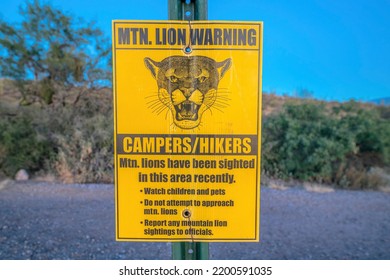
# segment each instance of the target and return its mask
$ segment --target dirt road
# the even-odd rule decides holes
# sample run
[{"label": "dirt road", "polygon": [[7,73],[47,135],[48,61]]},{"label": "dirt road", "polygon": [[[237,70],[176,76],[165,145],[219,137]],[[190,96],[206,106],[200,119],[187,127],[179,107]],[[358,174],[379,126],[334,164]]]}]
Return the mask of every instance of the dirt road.
[{"label": "dirt road", "polygon": [[[339,191],[324,193],[309,192],[303,189],[276,190],[264,187],[261,193],[261,243],[210,243],[210,259],[390,259],[390,194],[381,192]],[[68,185],[27,181],[27,182],[10,182],[0,188],[0,259],[171,259],[171,243],[119,243],[115,241],[114,224],[114,190],[112,185]]]}]

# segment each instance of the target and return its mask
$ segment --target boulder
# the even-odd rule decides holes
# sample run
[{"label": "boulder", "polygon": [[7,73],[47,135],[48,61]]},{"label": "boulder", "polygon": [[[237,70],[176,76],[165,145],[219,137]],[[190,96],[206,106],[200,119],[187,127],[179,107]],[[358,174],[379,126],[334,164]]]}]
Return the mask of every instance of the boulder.
[{"label": "boulder", "polygon": [[24,181],[29,180],[29,175],[25,169],[21,169],[16,173],[15,178],[15,180],[18,181]]}]

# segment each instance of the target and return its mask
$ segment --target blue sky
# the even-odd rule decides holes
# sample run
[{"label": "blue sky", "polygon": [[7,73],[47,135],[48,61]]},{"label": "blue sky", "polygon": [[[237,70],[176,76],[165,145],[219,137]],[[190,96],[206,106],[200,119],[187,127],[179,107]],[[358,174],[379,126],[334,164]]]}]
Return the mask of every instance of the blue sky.
[{"label": "blue sky", "polygon": [[[312,92],[317,99],[345,101],[351,99],[364,100],[390,97],[390,0],[238,0],[209,0],[209,20],[264,21],[263,87],[266,92],[274,91],[280,94],[292,94],[298,90],[306,89]],[[110,37],[112,19],[144,19],[167,20],[167,0],[117,0],[113,1],[93,0],[46,1],[74,16],[81,17],[88,21],[95,20],[98,26]],[[19,22],[18,8],[25,0],[2,0],[0,4],[0,17],[9,22]]]}]

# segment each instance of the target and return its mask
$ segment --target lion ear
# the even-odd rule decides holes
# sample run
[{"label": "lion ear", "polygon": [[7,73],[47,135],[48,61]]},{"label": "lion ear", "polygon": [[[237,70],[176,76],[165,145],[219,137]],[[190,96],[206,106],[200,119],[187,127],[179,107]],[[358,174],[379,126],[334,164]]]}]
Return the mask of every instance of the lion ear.
[{"label": "lion ear", "polygon": [[219,75],[219,79],[223,79],[222,78],[227,70],[229,69],[232,63],[231,60],[231,58],[229,58],[221,62],[219,62],[217,63],[217,67]]},{"label": "lion ear", "polygon": [[154,78],[157,79],[157,75],[159,68],[160,63],[153,60],[147,57],[143,59],[145,60],[144,61],[145,65],[150,71]]}]

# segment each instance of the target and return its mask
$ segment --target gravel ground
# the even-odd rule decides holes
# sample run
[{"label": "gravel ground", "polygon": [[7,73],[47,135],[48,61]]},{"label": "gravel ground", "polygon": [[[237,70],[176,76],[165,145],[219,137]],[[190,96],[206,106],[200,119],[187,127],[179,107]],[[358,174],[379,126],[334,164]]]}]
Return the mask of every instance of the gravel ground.
[{"label": "gravel ground", "polygon": [[[263,187],[261,194],[261,243],[210,243],[210,259],[385,259],[390,260],[390,193],[359,191],[336,191],[328,193],[309,192],[301,188],[293,188],[286,190],[279,190]],[[0,185],[0,259],[171,259],[171,243],[142,243],[116,242],[114,230],[114,189],[112,185],[69,185],[28,181],[26,182],[11,182]]]}]

